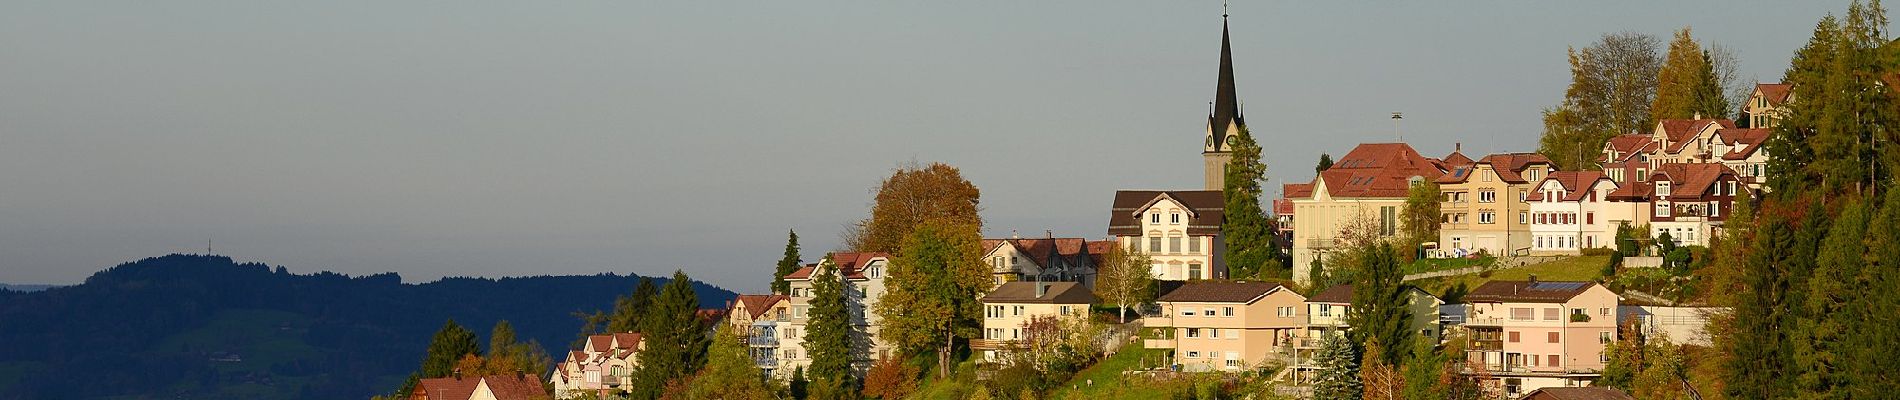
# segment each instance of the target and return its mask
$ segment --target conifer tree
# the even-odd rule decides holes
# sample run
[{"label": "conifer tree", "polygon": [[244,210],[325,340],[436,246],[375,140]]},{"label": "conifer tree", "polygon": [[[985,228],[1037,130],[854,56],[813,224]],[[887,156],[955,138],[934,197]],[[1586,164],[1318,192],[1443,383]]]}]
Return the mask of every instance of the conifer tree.
[{"label": "conifer tree", "polygon": [[614,312],[607,325],[608,332],[621,333],[630,332],[638,330],[642,319],[654,302],[659,290],[650,278],[642,277],[631,294],[619,297],[616,299]]},{"label": "conifer tree", "polygon": [[1850,369],[1849,353],[1863,350],[1844,346],[1853,326],[1865,326],[1852,302],[1863,298],[1862,289],[1858,283],[1863,253],[1868,210],[1858,198],[1843,198],[1845,204],[1822,243],[1815,269],[1807,285],[1806,312],[1809,316],[1797,330],[1805,335],[1797,339],[1794,354],[1799,373],[1796,382],[1803,395],[1818,398],[1841,398],[1847,381],[1845,370]]},{"label": "conifer tree", "polygon": [[1402,368],[1404,387],[1403,398],[1410,400],[1439,400],[1446,399],[1451,391],[1450,385],[1452,377],[1443,376],[1446,364],[1451,361],[1449,357],[1435,350],[1434,341],[1427,337],[1417,336],[1413,342],[1412,354]]},{"label": "conifer tree", "polygon": [[1665,60],[1657,75],[1657,91],[1650,109],[1650,121],[1693,118],[1699,115],[1703,118],[1720,118],[1728,114],[1728,104],[1712,60],[1706,50],[1693,38],[1689,26],[1677,31],[1669,46]]},{"label": "conifer tree", "polygon": [[671,280],[661,289],[637,330],[643,333],[644,349],[637,354],[638,365],[633,375],[633,384],[628,394],[634,399],[653,399],[659,397],[671,380],[687,376],[701,366],[709,342],[703,326],[697,317],[698,301],[689,276],[677,270]]},{"label": "conifer tree", "polygon": [[784,255],[777,264],[773,281],[771,287],[772,293],[783,294],[789,293],[789,284],[784,277],[799,270],[801,262],[800,247],[797,234],[793,231],[788,230],[788,240],[784,250]]},{"label": "conifer tree", "polygon": [[453,319],[449,319],[437,332],[432,339],[421,368],[422,378],[436,378],[448,376],[452,373],[456,362],[468,355],[481,356],[480,345],[474,332],[456,323]]},{"label": "conifer tree", "polygon": [[[1353,286],[1353,303],[1347,315],[1349,327],[1348,334],[1354,344],[1367,345],[1375,342],[1381,349],[1408,348],[1415,335],[1409,325],[1413,319],[1408,306],[1408,288],[1402,283],[1403,273],[1393,248],[1387,243],[1381,242],[1355,250],[1362,254],[1357,258],[1361,264]],[[1383,364],[1389,366],[1403,365],[1406,351],[1381,352]]]},{"label": "conifer tree", "polygon": [[1316,174],[1331,168],[1334,162],[1329,153],[1322,153],[1319,160],[1316,165],[1315,170]]},{"label": "conifer tree", "polygon": [[1313,400],[1358,400],[1362,398],[1363,388],[1360,378],[1359,357],[1354,351],[1349,339],[1339,335],[1327,335],[1316,357],[1315,362],[1318,369],[1318,375],[1313,385]]},{"label": "conifer tree", "polygon": [[835,271],[837,267],[829,254],[811,278],[813,288],[804,340],[812,361],[809,368],[811,378],[810,398],[824,400],[855,398],[857,384],[851,364],[858,349],[852,342],[854,325],[849,313],[845,283]]},{"label": "conifer tree", "polygon": [[1226,247],[1224,257],[1227,265],[1229,278],[1246,279],[1285,278],[1279,261],[1279,252],[1273,240],[1273,228],[1260,205],[1261,183],[1265,180],[1266,166],[1260,161],[1261,149],[1243,126],[1233,143],[1231,156],[1224,171],[1224,220],[1220,223]]}]

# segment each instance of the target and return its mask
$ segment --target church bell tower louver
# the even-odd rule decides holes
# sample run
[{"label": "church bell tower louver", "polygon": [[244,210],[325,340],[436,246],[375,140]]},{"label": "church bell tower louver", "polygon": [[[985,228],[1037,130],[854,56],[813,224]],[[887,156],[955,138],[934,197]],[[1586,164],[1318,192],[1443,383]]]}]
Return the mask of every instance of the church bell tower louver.
[{"label": "church bell tower louver", "polygon": [[1221,45],[1216,95],[1207,122],[1204,140],[1204,189],[1209,190],[1223,190],[1226,166],[1232,155],[1231,148],[1244,126],[1244,119],[1240,109],[1235,87],[1230,42],[1227,23],[1227,15],[1223,13],[1223,21]]}]

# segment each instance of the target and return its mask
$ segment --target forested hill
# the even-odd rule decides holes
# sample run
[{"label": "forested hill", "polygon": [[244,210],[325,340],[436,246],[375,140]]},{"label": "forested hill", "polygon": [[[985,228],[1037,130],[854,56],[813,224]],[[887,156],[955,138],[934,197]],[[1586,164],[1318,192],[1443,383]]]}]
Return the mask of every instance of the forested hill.
[{"label": "forested hill", "polygon": [[[354,277],[326,272],[302,276],[259,264],[239,264],[223,256],[171,255],[124,264],[96,273],[82,284],[29,293],[0,291],[0,399],[85,398],[364,398],[391,390],[420,363],[432,334],[450,318],[484,335],[497,320],[509,320],[523,340],[536,340],[558,358],[582,325],[572,312],[610,309],[616,297],[630,292],[640,278],[632,275],[552,276],[495,279],[450,278],[423,284],[404,284],[396,273]],[[702,308],[721,308],[735,293],[695,281]]]}]

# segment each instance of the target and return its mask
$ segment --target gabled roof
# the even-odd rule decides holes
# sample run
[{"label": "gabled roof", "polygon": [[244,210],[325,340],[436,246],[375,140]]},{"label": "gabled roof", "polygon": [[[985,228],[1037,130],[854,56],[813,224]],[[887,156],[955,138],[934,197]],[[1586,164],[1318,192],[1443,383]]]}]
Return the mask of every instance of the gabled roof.
[{"label": "gabled roof", "polygon": [[[888,260],[892,256],[888,253],[874,252],[839,252],[831,254],[833,263],[839,268],[839,274],[847,279],[858,280],[867,279],[860,268],[880,258]],[[801,268],[786,276],[786,280],[808,280],[815,271],[818,264],[813,263]]]},{"label": "gabled roof", "polygon": [[[1557,182],[1566,192],[1564,197],[1557,201],[1573,202],[1582,200],[1591,191],[1587,190],[1596,182],[1610,180],[1602,171],[1554,171],[1537,185],[1541,188],[1547,182]],[[1528,195],[1527,201],[1543,201],[1543,192],[1539,190],[1533,190]]]},{"label": "gabled roof", "polygon": [[431,378],[418,380],[417,387],[431,399],[438,399],[459,400],[470,399],[481,382],[481,378],[475,377],[445,377],[441,378]]},{"label": "gabled roof", "polygon": [[429,399],[454,400],[463,400],[472,398],[478,389],[485,383],[490,393],[498,400],[523,400],[545,395],[544,389],[537,375],[516,374],[512,375],[495,375],[480,377],[450,377],[423,379],[418,382],[418,387],[427,393]]},{"label": "gabled roof", "polygon": [[1668,141],[1667,152],[1672,154],[1680,152],[1698,134],[1713,125],[1720,126],[1716,129],[1731,129],[1736,127],[1732,120],[1724,119],[1666,119],[1658,122],[1659,126]]},{"label": "gabled roof", "polygon": [[1717,163],[1677,163],[1664,165],[1651,172],[1651,182],[1666,180],[1671,183],[1670,197],[1694,198],[1707,194],[1711,187],[1725,175],[1732,176],[1736,174],[1725,165]]},{"label": "gabled roof", "polygon": [[1208,281],[1193,281],[1184,283],[1179,287],[1159,297],[1156,301],[1165,302],[1199,302],[1222,303],[1250,303],[1276,290],[1285,288],[1282,284],[1267,282],[1230,282]]},{"label": "gabled roof", "polygon": [[[1075,282],[1038,282],[1017,281],[1004,283],[981,299],[982,303],[1022,303],[1045,304],[1093,304],[1101,300],[1080,284]],[[1037,296],[1038,288],[1045,288],[1042,296]]]},{"label": "gabled roof", "polygon": [[1647,201],[1654,193],[1653,185],[1648,182],[1626,182],[1605,196],[1605,199],[1611,201]]},{"label": "gabled roof", "polygon": [[[1440,162],[1421,156],[1408,145],[1401,143],[1369,143],[1359,145],[1318,176],[1315,181],[1323,182],[1328,195],[1338,198],[1402,198],[1408,196],[1413,176],[1429,181],[1437,179],[1445,173]],[[1304,196],[1286,195],[1287,198],[1312,198],[1310,192]]]},{"label": "gabled roof", "polygon": [[1474,161],[1460,152],[1456,150],[1441,159],[1448,166],[1453,166],[1468,165],[1474,163]]},{"label": "gabled roof", "polygon": [[1521,399],[1530,400],[1636,400],[1632,396],[1617,389],[1605,387],[1546,387],[1529,392]]},{"label": "gabled roof", "polygon": [[771,295],[738,295],[735,299],[734,306],[742,305],[746,308],[749,318],[754,319],[758,319],[772,308],[773,305],[781,301],[788,301],[790,298],[784,295],[773,294]]},{"label": "gabled roof", "polygon": [[1464,296],[1463,300],[1468,303],[1503,302],[1563,303],[1599,285],[1593,282],[1571,281],[1536,281],[1493,281],[1485,283]]},{"label": "gabled roof", "polygon": [[1765,97],[1771,105],[1779,105],[1785,102],[1791,92],[1792,84],[1780,83],[1758,83],[1754,89]]},{"label": "gabled roof", "polygon": [[[1306,299],[1306,303],[1348,304],[1352,302],[1353,296],[1353,285],[1348,284],[1334,286]],[[1437,297],[1415,286],[1407,285],[1403,287],[1410,292],[1415,292],[1436,299]]]},{"label": "gabled roof", "polygon": [[1288,199],[1295,198],[1304,198],[1312,196],[1313,184],[1310,182],[1306,183],[1289,183],[1283,184],[1282,191],[1282,198]]},{"label": "gabled roof", "polygon": [[589,351],[604,352],[610,350],[612,347],[612,335],[597,334],[588,336]]},{"label": "gabled roof", "polygon": [[1087,252],[1093,265],[1100,267],[1105,262],[1103,257],[1115,247],[1121,245],[1116,240],[1102,240],[1100,241],[1088,241],[1086,244]]},{"label": "gabled roof", "polygon": [[1136,236],[1141,234],[1140,230],[1142,213],[1158,199],[1165,197],[1170,198],[1180,203],[1191,211],[1187,231],[1188,235],[1218,235],[1224,209],[1224,194],[1218,190],[1186,191],[1162,191],[1122,190],[1115,193],[1108,234],[1122,236]]},{"label": "gabled roof", "polygon": [[640,343],[643,339],[643,334],[636,332],[626,332],[622,333],[614,333],[611,335],[616,349],[627,350],[638,350]]},{"label": "gabled roof", "polygon": [[1637,155],[1653,151],[1658,145],[1650,134],[1624,134],[1611,137],[1606,143],[1607,150],[1619,153],[1617,159],[1608,159],[1609,154],[1604,154],[1600,161],[1607,163],[1617,163],[1636,159]]},{"label": "gabled roof", "polygon": [[1046,268],[1052,265],[1051,260],[1057,257],[1067,258],[1073,263],[1080,265],[1084,261],[1078,257],[1087,255],[1087,240],[1082,238],[1012,238],[1008,239],[983,239],[982,244],[986,255],[1007,244],[1013,246],[1020,252],[1028,257],[1038,265]]},{"label": "gabled roof", "polygon": [[1740,160],[1745,159],[1757,152],[1771,132],[1766,128],[1754,128],[1750,129],[1732,128],[1718,130],[1717,134],[1722,140],[1725,145],[1732,146],[1726,154],[1719,155],[1725,160]]}]

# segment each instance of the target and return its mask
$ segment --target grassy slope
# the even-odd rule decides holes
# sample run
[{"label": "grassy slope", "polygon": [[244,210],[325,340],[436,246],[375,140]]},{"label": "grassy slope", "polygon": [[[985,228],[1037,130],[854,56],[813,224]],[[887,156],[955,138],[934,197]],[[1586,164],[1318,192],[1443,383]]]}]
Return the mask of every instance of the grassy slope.
[{"label": "grassy slope", "polygon": [[1520,267],[1495,270],[1487,277],[1477,274],[1471,274],[1448,277],[1427,279],[1411,282],[1432,293],[1442,295],[1449,289],[1461,284],[1468,290],[1494,280],[1526,280],[1530,276],[1535,274],[1540,281],[1592,281],[1600,277],[1600,271],[1608,261],[1608,256],[1579,256]]},{"label": "grassy slope", "polygon": [[1164,351],[1156,349],[1147,349],[1138,341],[1124,347],[1116,354],[1076,374],[1069,384],[1049,395],[1048,399],[1115,399],[1119,398],[1136,399],[1165,398],[1165,394],[1155,387],[1127,384],[1123,372],[1152,367],[1159,363],[1158,358]]}]

